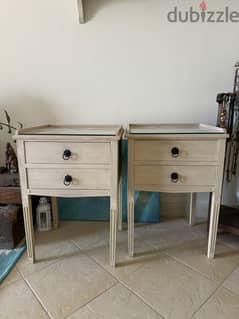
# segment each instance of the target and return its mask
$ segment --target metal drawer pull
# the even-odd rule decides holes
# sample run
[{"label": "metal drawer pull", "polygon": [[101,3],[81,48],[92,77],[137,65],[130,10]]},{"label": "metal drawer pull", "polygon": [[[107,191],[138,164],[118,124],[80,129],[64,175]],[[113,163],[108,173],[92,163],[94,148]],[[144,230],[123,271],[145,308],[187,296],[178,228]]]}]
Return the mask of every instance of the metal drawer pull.
[{"label": "metal drawer pull", "polygon": [[65,160],[69,160],[69,158],[70,158],[72,154],[70,150],[69,149],[65,149],[67,150],[64,150],[63,155],[63,159]]},{"label": "metal drawer pull", "polygon": [[69,186],[71,184],[72,180],[72,176],[68,175],[67,174],[64,178],[64,184],[65,186]]},{"label": "metal drawer pull", "polygon": [[176,158],[177,157],[179,156],[179,148],[178,147],[174,147],[171,149],[171,153],[172,157]]},{"label": "metal drawer pull", "polygon": [[173,183],[177,183],[179,179],[179,177],[178,173],[173,172],[171,175],[171,180]]}]

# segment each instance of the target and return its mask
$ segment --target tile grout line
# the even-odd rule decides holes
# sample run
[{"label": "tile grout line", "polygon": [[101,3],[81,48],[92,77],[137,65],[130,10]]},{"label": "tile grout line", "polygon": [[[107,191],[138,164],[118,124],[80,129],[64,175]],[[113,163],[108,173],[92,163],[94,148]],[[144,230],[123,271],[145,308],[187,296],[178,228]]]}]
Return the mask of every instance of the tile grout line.
[{"label": "tile grout line", "polygon": [[[210,280],[216,283],[216,284],[220,284],[221,282],[221,280],[216,280],[211,278],[204,273],[200,271],[192,266],[181,260],[177,257],[174,256],[169,253],[167,253],[167,249],[163,249],[160,253],[165,255],[171,258],[185,266],[191,270],[192,270],[197,273],[201,275],[205,278]],[[237,264],[230,273],[230,274],[237,269],[238,265]],[[232,248],[227,246],[226,246],[226,248]],[[224,282],[225,277],[222,281]],[[155,249],[157,249],[156,246],[155,247],[154,245]],[[222,243],[219,244],[222,245]],[[227,279],[227,276],[226,277]]]},{"label": "tile grout line", "polygon": [[194,317],[200,310],[216,293],[220,288],[224,288],[225,290],[225,287],[223,285],[224,283],[234,271],[236,269],[233,269],[219,285],[213,293],[201,304],[197,311],[194,312],[191,318],[191,319],[195,318]]},{"label": "tile grout line", "polygon": [[[204,274],[190,266],[179,260],[177,258],[166,253],[166,249],[162,250],[161,252],[157,251],[158,248],[154,245],[150,243],[146,240],[141,240],[143,241],[154,249],[155,249],[156,254],[157,252],[159,253],[170,258],[171,258],[187,268],[192,271],[203,276],[204,278],[213,282],[218,285],[217,286],[217,287],[209,296],[199,307],[193,314],[191,318],[192,319],[195,315],[201,308],[217,291],[222,286],[225,281],[234,271],[237,267],[237,266],[231,271],[225,279],[221,282],[216,281],[208,277]],[[142,301],[145,305],[149,307],[163,318],[166,319],[161,313],[156,310],[149,304],[139,295],[117,277],[114,275],[92,257],[89,255],[84,251],[72,240],[74,243],[82,252],[84,254],[94,261],[96,264],[106,271],[112,276],[121,284],[132,293]],[[145,265],[140,265],[135,271],[144,266]],[[134,273],[133,271],[131,274]]]},{"label": "tile grout line", "polygon": [[161,319],[166,319],[166,317],[160,313],[160,312],[155,309],[154,308],[152,305],[147,303],[143,298],[143,297],[136,293],[133,289],[128,286],[123,281],[119,280],[120,285],[121,284],[134,295],[142,301],[140,302],[144,302],[143,303],[157,314],[161,316],[163,318]]},{"label": "tile grout line", "polygon": [[86,306],[93,301],[105,293],[113,288],[117,285],[119,284],[119,282],[115,282],[112,286],[106,289],[88,301],[84,304],[79,307],[62,319],[66,319],[68,318],[72,315],[78,311],[82,308]]},{"label": "tile grout line", "polygon": [[224,286],[222,286],[222,288],[233,294],[234,294],[234,295],[239,297],[239,293],[235,292],[228,288]]},{"label": "tile grout line", "polygon": [[[219,285],[217,287],[212,294],[210,294],[208,298],[199,306],[198,310],[196,310],[191,318],[192,319],[199,311],[206,302],[222,287],[233,293],[238,296],[239,296],[239,294],[238,294],[223,286],[224,283],[228,278],[235,270],[239,266],[235,266],[235,268],[221,281],[217,281],[213,279],[210,278],[203,273],[189,265],[180,260],[176,257],[169,254],[165,251],[162,251],[162,253],[175,260],[188,268],[201,275],[205,278],[210,280]],[[232,248],[227,246],[226,246],[228,248]],[[221,242],[220,244],[222,244]]]},{"label": "tile grout line", "polygon": [[[62,260],[66,257],[68,256],[62,256],[60,257],[55,257],[53,261],[48,265],[43,266],[39,271],[40,272],[51,266],[61,260]],[[18,271],[22,276],[23,278],[24,276],[24,275],[20,268],[19,268],[18,264],[20,260],[20,258],[17,262],[16,267]],[[30,272],[27,276],[33,275],[36,271],[32,271],[34,272]],[[67,239],[68,242],[71,242],[71,239]],[[80,248],[78,247],[77,247],[78,249]],[[28,258],[27,255],[26,258]],[[23,257],[22,255],[21,258]]]},{"label": "tile grout line", "polygon": [[[148,307],[157,314],[161,316],[163,318],[161,319],[166,319],[166,318],[149,304],[139,295],[131,288],[126,285],[123,281],[114,275],[104,267],[97,262],[94,258],[87,254],[86,255],[91,259],[98,265],[103,269],[106,271],[115,278],[118,282],[119,283],[123,286],[139,299]],[[130,275],[137,271],[142,267],[145,265],[142,265],[130,273]]]},{"label": "tile grout line", "polygon": [[23,275],[23,274],[19,272],[21,277],[22,277],[22,279],[30,290],[36,300],[39,304],[42,309],[47,316],[48,318],[53,319],[49,312],[47,310],[44,306],[40,299],[33,289],[32,288],[31,286]]},{"label": "tile grout line", "polygon": [[0,284],[0,290],[12,284],[16,283],[22,279],[21,275],[16,266],[15,264],[15,269],[20,276],[21,277],[17,279],[9,282],[8,283],[4,283],[7,278],[7,276],[10,275],[11,271],[15,270],[14,269],[13,267],[9,274],[6,276]]},{"label": "tile grout line", "polygon": [[[153,248],[154,248],[156,253],[158,253],[163,254],[163,255],[168,257],[176,261],[192,271],[201,275],[205,278],[212,281],[217,284],[221,283],[220,282],[210,278],[205,274],[196,269],[174,256],[167,253],[167,249],[162,249],[160,252],[158,249],[155,245],[151,244]],[[145,242],[148,244],[149,244],[146,240]],[[236,267],[233,271],[238,267],[236,265]]]},{"label": "tile grout line", "polygon": [[[223,281],[217,281],[212,279],[208,277],[204,274],[178,259],[177,258],[166,253],[166,249],[160,252],[160,254],[162,254],[174,260],[187,268],[192,271],[198,274],[203,276],[204,278],[213,282],[218,285],[217,286],[216,288],[209,296],[199,307],[193,314],[191,318],[192,319],[195,315],[212,296],[221,288],[228,277],[234,272],[237,267],[237,266],[225,277]],[[100,264],[92,257],[85,252],[81,250],[81,248],[76,244],[79,249],[86,255],[90,258],[102,268],[115,278],[121,284],[132,293],[140,299],[143,303],[149,307],[155,312],[165,319],[165,318],[161,313],[154,309],[151,305],[144,301],[144,299],[128,286],[117,277],[115,276],[103,266]],[[157,251],[157,247],[152,244],[149,244],[146,240],[142,240],[150,246]],[[135,271],[144,266],[145,265],[140,265]],[[223,287],[224,288],[231,292],[233,292],[227,288]],[[239,295],[235,293],[233,294],[237,295]]]},{"label": "tile grout line", "polygon": [[218,239],[217,243],[225,247],[226,248],[230,248],[231,250],[236,252],[237,250],[238,252],[238,248],[237,248],[230,246],[230,242],[229,244],[226,243],[221,239],[222,240]]},{"label": "tile grout line", "polygon": [[[19,271],[21,277],[31,291],[33,295],[36,299],[46,314],[50,319],[54,319],[48,311],[44,304],[41,300],[37,293],[35,291],[31,286],[26,277],[18,270],[18,273]],[[117,279],[116,282],[111,286],[105,290],[103,291],[93,298],[78,308],[71,313],[67,315],[64,319],[66,319],[71,315],[77,311],[81,308],[85,306],[89,303],[115,286],[120,282]],[[40,272],[60,261],[64,259],[64,257],[60,257],[62,258],[57,258],[57,260],[40,270]],[[73,243],[83,255],[89,256],[83,252],[80,248],[74,241],[70,239],[69,241]],[[102,266],[100,267],[104,270],[105,270]],[[116,279],[115,277],[111,275],[114,279]],[[29,275],[32,275],[36,272],[33,273]]]},{"label": "tile grout line", "polygon": [[[218,281],[213,279],[208,276],[204,273],[202,272],[190,265],[185,262],[184,262],[176,257],[169,254],[165,251],[162,253],[169,257],[173,259],[184,266],[198,274],[202,275],[204,278],[209,280],[219,285],[220,285],[221,281],[222,280]],[[233,272],[235,269],[237,268],[233,269]]]},{"label": "tile grout line", "polygon": [[191,319],[195,318],[195,315],[200,312],[200,311],[205,304],[212,298],[221,287],[221,285],[220,285],[207,297],[209,298],[205,298],[207,299],[199,306],[197,310],[196,309],[191,318]]},{"label": "tile grout line", "polygon": [[226,247],[236,251],[238,251],[238,248],[236,248],[232,245],[230,243],[226,243],[226,242],[219,238],[218,240],[218,244],[219,243],[225,246],[226,246]]},{"label": "tile grout line", "polygon": [[[78,246],[77,246],[81,251],[82,253],[88,257],[100,267],[114,278],[120,282],[118,277],[116,276],[112,273],[104,266],[99,263],[96,259],[83,250]],[[132,274],[145,265],[143,264],[138,267],[138,268],[131,272],[131,274]]]},{"label": "tile grout line", "polygon": [[[56,256],[56,260],[51,263],[48,265],[44,266],[39,270],[38,271],[39,272],[40,272],[51,266],[56,263],[62,258],[64,257],[57,258]],[[18,271],[23,277],[25,276],[18,266],[16,265]],[[30,276],[36,273],[37,271],[33,271],[34,272],[30,272],[29,274],[26,275],[29,276]]]},{"label": "tile grout line", "polygon": [[[115,279],[116,279],[118,283],[115,284],[115,285],[120,283],[122,285],[134,295],[139,299],[154,312],[162,317],[162,319],[166,319],[163,315],[156,310],[149,304],[139,295],[135,292],[122,281],[117,277],[114,275],[108,270],[98,262],[91,256],[86,253],[87,252],[82,251],[83,255],[84,254],[94,262],[105,271],[109,274]],[[132,274],[138,270],[140,268],[144,266],[145,265],[142,265],[134,271],[131,272],[131,274]],[[79,249],[81,250],[80,247]],[[65,319],[67,319],[66,317]]]},{"label": "tile grout line", "polygon": [[[96,296],[85,304],[81,306],[73,312],[65,317],[65,319],[67,318],[77,311],[91,302],[95,299],[99,297],[106,292],[111,289],[115,286],[120,283],[121,284],[134,295],[140,299],[144,304],[150,308],[156,313],[165,318],[164,316],[154,309],[151,305],[146,303],[142,297],[135,292],[117,277],[108,270],[98,262],[86,252],[78,246],[74,239],[68,239],[69,241],[73,243],[73,245],[77,247],[81,253],[85,255],[89,258],[101,268],[114,278],[115,278],[116,282],[115,284]],[[175,257],[168,254],[167,254],[165,250],[163,250],[159,253],[165,255],[175,260],[186,267],[195,272],[200,274],[206,278],[215,282],[215,281],[210,278],[209,278],[204,274],[181,261],[179,260]],[[16,267],[21,276],[40,304],[44,311],[48,316],[48,317],[52,318],[50,314],[49,314],[41,303],[41,300],[28,283],[24,276],[18,268],[19,267]],[[230,273],[218,286],[215,290],[198,309],[193,314],[192,318],[215,293],[216,293],[219,288],[222,287],[227,278],[233,273],[235,269],[233,269]],[[154,249],[155,249],[156,254],[158,248],[146,240],[141,240],[144,242]],[[65,257],[61,257],[49,265],[40,270],[42,270],[54,264],[60,260],[64,258]],[[135,271],[144,266],[144,264],[140,265]],[[231,290],[224,287],[227,290],[237,295],[237,294],[231,291]],[[234,250],[233,248],[226,245],[224,246],[226,246],[233,249]]]}]

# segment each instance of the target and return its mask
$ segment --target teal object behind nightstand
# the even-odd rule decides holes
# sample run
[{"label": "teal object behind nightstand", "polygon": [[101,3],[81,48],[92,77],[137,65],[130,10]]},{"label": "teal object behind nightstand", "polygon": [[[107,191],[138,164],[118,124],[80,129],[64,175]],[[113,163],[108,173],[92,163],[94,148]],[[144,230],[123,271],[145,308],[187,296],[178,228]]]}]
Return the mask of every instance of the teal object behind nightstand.
[{"label": "teal object behind nightstand", "polygon": [[[110,201],[108,197],[104,197],[90,198],[80,198],[76,199],[72,198],[58,198],[59,208],[59,218],[66,220],[99,220],[104,221],[109,220]],[[160,218],[159,210],[159,193],[144,192],[140,191],[141,192],[135,192],[135,222],[159,222]],[[127,140],[123,140],[122,143],[122,193],[123,201],[122,205],[123,213],[123,222],[127,222]]]}]

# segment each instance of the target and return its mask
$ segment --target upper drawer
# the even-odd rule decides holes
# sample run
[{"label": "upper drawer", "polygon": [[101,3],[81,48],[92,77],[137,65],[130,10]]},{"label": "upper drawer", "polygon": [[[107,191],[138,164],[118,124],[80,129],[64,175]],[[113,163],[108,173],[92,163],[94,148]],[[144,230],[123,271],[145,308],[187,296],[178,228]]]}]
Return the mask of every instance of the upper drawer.
[{"label": "upper drawer", "polygon": [[155,141],[149,140],[151,141],[135,141],[135,161],[167,161],[171,160],[178,161],[217,161],[219,153],[218,141],[215,140],[203,141],[202,140],[196,141],[187,140],[183,141],[179,140],[171,141]]},{"label": "upper drawer", "polygon": [[26,142],[25,145],[26,155],[26,159],[27,163],[50,163],[81,164],[85,163],[87,164],[102,163],[106,164],[111,162],[111,156],[110,143],[78,143],[70,142],[72,143],[64,142],[39,142]]}]

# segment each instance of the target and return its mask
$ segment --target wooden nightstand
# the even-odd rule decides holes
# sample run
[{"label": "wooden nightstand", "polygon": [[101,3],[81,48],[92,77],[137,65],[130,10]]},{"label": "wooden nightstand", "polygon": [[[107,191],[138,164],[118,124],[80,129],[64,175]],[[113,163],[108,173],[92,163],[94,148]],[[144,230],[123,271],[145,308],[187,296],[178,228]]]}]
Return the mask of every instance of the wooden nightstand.
[{"label": "wooden nightstand", "polygon": [[157,192],[180,193],[191,193],[190,214],[190,223],[192,223],[194,212],[195,192],[212,192],[210,225],[207,258],[214,258],[220,205],[223,175],[225,151],[225,144],[227,136],[226,132],[222,129],[215,127],[199,124],[166,124],[144,125],[130,124],[127,131],[126,135],[128,139],[128,229],[129,255],[133,257],[134,251],[134,191],[137,190]]},{"label": "wooden nightstand", "polygon": [[46,196],[52,196],[53,218],[53,223],[56,228],[58,223],[56,197],[60,196],[65,197],[83,197],[110,196],[110,264],[115,267],[116,259],[116,244],[117,222],[120,229],[122,221],[121,204],[121,198],[120,158],[119,144],[122,134],[122,127],[109,125],[103,126],[98,125],[92,126],[52,126],[51,125],[19,130],[14,138],[17,142],[17,148],[24,216],[28,256],[34,263],[35,257],[33,224],[31,206],[31,195]]}]

